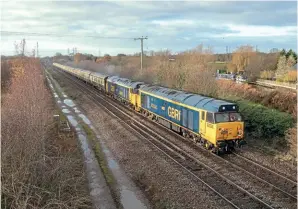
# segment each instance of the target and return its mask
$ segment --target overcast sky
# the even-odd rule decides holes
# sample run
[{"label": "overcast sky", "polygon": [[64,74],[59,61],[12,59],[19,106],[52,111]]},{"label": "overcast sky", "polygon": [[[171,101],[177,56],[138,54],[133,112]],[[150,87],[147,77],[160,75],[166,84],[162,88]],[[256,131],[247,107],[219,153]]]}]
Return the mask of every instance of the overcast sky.
[{"label": "overcast sky", "polygon": [[112,37],[123,38],[133,38],[147,35],[149,39],[144,41],[144,51],[168,49],[174,52],[190,49],[202,43],[206,46],[211,46],[216,53],[226,52],[226,46],[234,50],[237,46],[247,44],[257,46],[259,50],[266,52],[273,48],[297,49],[297,2],[274,1],[270,2],[266,1],[189,1],[185,2],[179,1],[173,1],[169,2],[161,1],[146,2],[142,1],[133,2],[123,1],[91,1],[87,2],[69,1],[48,1],[16,2],[9,1],[1,3],[1,30],[5,31],[77,35],[65,37],[45,36],[13,35],[1,34],[1,48],[2,54],[14,54],[14,41],[20,42],[22,38],[26,38],[26,49],[30,52],[39,41],[39,51],[42,56],[52,55],[56,52],[67,53],[67,49],[76,47],[78,52],[95,54],[95,55],[107,53],[114,55],[121,53],[134,53],[140,51],[140,42],[132,39],[117,39],[91,38],[86,36]]}]

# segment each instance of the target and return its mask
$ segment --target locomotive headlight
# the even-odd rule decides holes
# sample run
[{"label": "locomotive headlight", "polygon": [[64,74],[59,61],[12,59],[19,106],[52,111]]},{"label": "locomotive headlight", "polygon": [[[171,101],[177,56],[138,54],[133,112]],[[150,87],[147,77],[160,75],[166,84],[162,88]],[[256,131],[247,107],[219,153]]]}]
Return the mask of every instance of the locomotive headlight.
[{"label": "locomotive headlight", "polygon": [[223,134],[227,134],[228,133],[228,129],[222,129],[220,133]]},{"label": "locomotive headlight", "polygon": [[243,135],[243,130],[242,129],[238,129],[237,134],[238,132],[238,136],[242,137]]}]

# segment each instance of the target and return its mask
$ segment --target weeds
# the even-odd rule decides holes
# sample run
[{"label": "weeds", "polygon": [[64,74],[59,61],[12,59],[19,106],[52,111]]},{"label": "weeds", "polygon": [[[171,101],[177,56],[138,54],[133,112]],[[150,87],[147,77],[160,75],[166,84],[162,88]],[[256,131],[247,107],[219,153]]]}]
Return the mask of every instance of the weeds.
[{"label": "weeds", "polygon": [[8,90],[8,93],[2,105],[2,138],[1,142],[2,150],[1,156],[2,160],[2,174],[1,178],[2,184],[2,198],[1,207],[16,209],[23,208],[90,208],[91,204],[88,193],[87,184],[80,152],[78,150],[75,138],[64,135],[58,135],[57,124],[53,118],[55,112],[54,104],[50,92],[45,85],[45,79],[41,71],[41,66],[39,60],[34,58],[24,58],[20,59],[12,59],[9,68],[11,75],[11,83]]}]

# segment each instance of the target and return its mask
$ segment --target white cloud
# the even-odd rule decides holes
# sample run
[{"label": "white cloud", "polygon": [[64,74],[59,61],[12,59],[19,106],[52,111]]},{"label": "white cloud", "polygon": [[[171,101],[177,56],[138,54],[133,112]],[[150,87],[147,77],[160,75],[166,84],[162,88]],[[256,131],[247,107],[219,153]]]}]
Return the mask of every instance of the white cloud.
[{"label": "white cloud", "polygon": [[195,23],[195,21],[193,20],[182,19],[178,19],[176,20],[153,20],[152,23],[157,25],[164,26],[172,26],[176,27],[185,26],[194,25]]},{"label": "white cloud", "polygon": [[[170,48],[174,51],[179,51],[191,48],[202,42],[212,45],[214,39],[223,41],[216,43],[226,46],[221,37],[228,37],[236,42],[241,37],[247,38],[247,42],[254,41],[253,37],[262,37],[281,46],[294,42],[281,42],[277,40],[282,36],[284,41],[297,34],[297,28],[288,24],[289,20],[288,15],[296,16],[297,12],[290,7],[280,8],[276,14],[266,20],[265,15],[258,17],[259,13],[255,8],[257,4],[249,4],[244,7],[243,3],[231,2],[213,2],[205,1],[165,2],[161,1],[155,2],[136,2],[122,1],[114,2],[82,1],[78,2],[70,1],[21,2],[9,1],[2,3],[1,14],[1,31],[17,31],[68,35],[73,34],[77,36],[60,37],[44,36],[26,36],[2,35],[1,42],[2,51],[13,51],[13,42],[26,37],[28,48],[33,48],[38,40],[42,55],[51,55],[56,51],[66,52],[68,48],[76,47],[83,52],[97,54],[99,49],[104,53],[116,54],[121,53],[131,53],[140,51],[140,42],[126,39],[118,40],[89,38],[88,35],[111,37],[118,37],[133,38],[147,35],[149,39],[144,42],[148,49]],[[267,26],[263,23],[257,24],[251,23],[251,19],[263,21],[275,22],[272,17],[277,18],[279,26]],[[240,12],[243,7],[245,12]]]},{"label": "white cloud", "polygon": [[217,35],[215,36],[218,37],[264,37],[283,36],[281,37],[290,36],[296,36],[297,32],[297,27],[293,26],[279,26],[281,27],[265,26],[245,25],[233,25],[229,24],[231,25],[225,25],[233,32],[229,33],[225,33]]}]

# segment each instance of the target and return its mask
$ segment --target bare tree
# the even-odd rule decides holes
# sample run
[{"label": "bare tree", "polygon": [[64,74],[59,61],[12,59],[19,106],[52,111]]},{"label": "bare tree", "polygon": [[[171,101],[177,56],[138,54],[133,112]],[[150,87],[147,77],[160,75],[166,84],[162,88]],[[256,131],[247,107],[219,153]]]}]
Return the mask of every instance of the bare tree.
[{"label": "bare tree", "polygon": [[243,71],[250,62],[250,59],[255,56],[256,56],[256,52],[254,50],[252,46],[246,45],[248,46],[242,46],[240,47],[233,53],[232,58],[232,63],[235,64],[238,72]]},{"label": "bare tree", "polygon": [[260,75],[261,70],[264,62],[264,58],[262,56],[258,56],[258,55],[256,56],[252,56],[250,59],[249,64],[244,68],[245,74],[248,78],[248,81],[253,82],[257,80],[257,79]]}]

